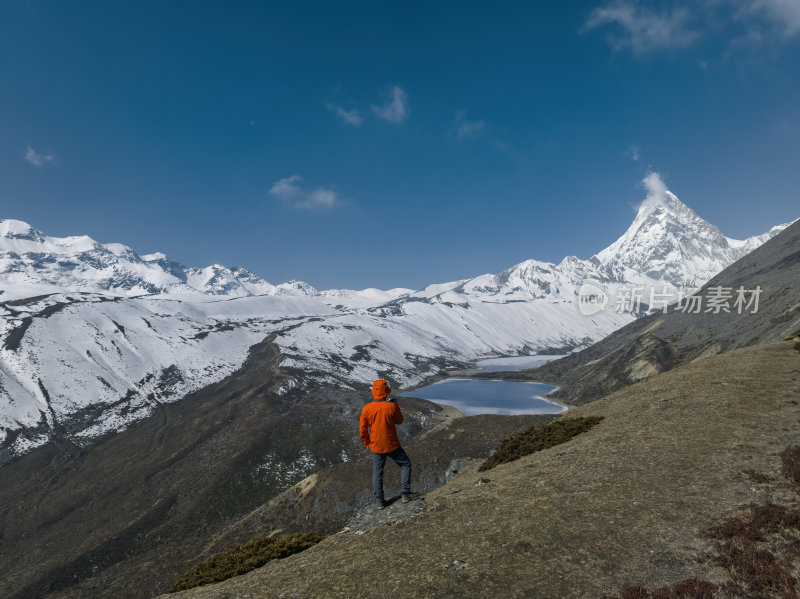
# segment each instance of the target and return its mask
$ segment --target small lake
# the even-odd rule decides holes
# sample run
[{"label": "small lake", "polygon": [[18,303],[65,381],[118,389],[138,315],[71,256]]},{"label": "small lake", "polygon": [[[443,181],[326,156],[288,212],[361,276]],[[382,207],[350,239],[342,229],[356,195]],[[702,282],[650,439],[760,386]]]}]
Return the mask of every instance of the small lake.
[{"label": "small lake", "polygon": [[[552,414],[567,411],[565,407],[542,397],[558,388],[545,383],[474,379],[453,379],[443,380],[421,388],[397,395],[425,399],[455,407],[466,416],[485,414],[515,415],[520,414]],[[543,355],[489,359],[477,362],[481,372],[495,372],[525,369],[540,365],[563,356]]]}]

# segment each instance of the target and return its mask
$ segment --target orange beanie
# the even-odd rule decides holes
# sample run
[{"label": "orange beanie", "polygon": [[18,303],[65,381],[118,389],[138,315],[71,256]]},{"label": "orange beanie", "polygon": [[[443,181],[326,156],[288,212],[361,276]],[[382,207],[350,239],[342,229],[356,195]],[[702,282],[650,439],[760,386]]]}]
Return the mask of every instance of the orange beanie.
[{"label": "orange beanie", "polygon": [[377,379],[379,380],[375,380],[372,386],[372,394],[374,399],[385,399],[391,392],[390,388],[386,381],[382,379]]}]

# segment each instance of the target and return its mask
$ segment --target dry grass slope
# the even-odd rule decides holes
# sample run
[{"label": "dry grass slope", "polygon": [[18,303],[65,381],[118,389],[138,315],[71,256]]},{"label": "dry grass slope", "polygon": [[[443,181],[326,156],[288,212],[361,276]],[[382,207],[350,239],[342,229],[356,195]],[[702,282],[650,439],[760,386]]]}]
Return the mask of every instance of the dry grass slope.
[{"label": "dry grass slope", "polygon": [[698,561],[711,563],[723,567],[729,576],[720,585],[696,578],[684,580],[673,585],[654,589],[638,586],[627,587],[618,594],[606,594],[603,599],[772,599],[797,599],[797,563],[800,556],[800,446],[788,446],[780,455],[782,463],[781,473],[789,483],[775,482],[772,477],[751,469],[744,472],[751,480],[774,491],[776,487],[787,486],[795,491],[796,497],[783,506],[769,501],[749,504],[741,509],[743,513],[722,518],[717,523],[700,531],[700,535],[713,540],[713,549],[698,556]]},{"label": "dry grass slope", "polygon": [[[781,529],[768,528],[763,541],[755,541],[757,551],[769,550],[792,577],[799,578],[791,513],[799,496],[792,478],[795,466],[779,457],[800,438],[800,361],[791,341],[746,348],[694,361],[621,390],[570,412],[571,417],[604,417],[602,424],[562,444],[491,469],[488,482],[476,486],[477,468],[463,471],[446,485],[426,495],[426,510],[410,520],[374,529],[362,535],[335,534],[306,551],[217,584],[181,592],[175,597],[196,599],[344,597],[379,595],[397,597],[480,597],[595,598],[635,587],[658,590],[666,587],[686,597],[702,597],[703,588],[755,590],[745,578],[734,578],[719,547],[727,539],[704,533],[739,517],[745,531],[757,520],[780,524]],[[765,596],[792,597],[774,585],[764,590]],[[375,556],[380,556],[380,576],[375,576]],[[748,472],[770,480],[759,484]],[[777,506],[753,511],[750,505]]]}]

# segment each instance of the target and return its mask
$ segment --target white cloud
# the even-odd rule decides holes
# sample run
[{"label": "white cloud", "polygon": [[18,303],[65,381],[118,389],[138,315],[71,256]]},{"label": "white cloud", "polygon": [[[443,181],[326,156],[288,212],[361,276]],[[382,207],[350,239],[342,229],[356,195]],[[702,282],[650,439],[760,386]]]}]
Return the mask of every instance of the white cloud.
[{"label": "white cloud", "polygon": [[636,145],[632,145],[629,149],[627,155],[634,161],[639,161],[641,157],[641,152],[640,147]]},{"label": "white cloud", "polygon": [[35,166],[40,167],[47,163],[53,162],[55,160],[55,156],[49,153],[45,154],[41,154],[35,151],[31,146],[27,146],[26,152],[23,156],[24,160]]},{"label": "white cloud", "polygon": [[362,114],[357,109],[349,110],[349,111],[338,105],[329,104],[325,106],[330,110],[343,122],[349,125],[356,127],[360,126],[364,120]]},{"label": "white cloud", "polygon": [[447,133],[448,137],[455,138],[460,141],[467,140],[478,140],[501,152],[505,153],[511,156],[515,155],[512,147],[507,143],[498,138],[498,131],[489,122],[482,120],[468,120],[466,110],[460,110],[456,112],[452,126]]},{"label": "white cloud", "polygon": [[736,56],[745,55],[752,55],[753,52],[763,46],[764,42],[764,35],[760,27],[751,25],[743,34],[737,36],[730,40],[724,58],[729,59]]},{"label": "white cloud", "polygon": [[648,212],[657,206],[665,204],[668,199],[668,190],[659,173],[651,171],[645,177],[642,181],[642,186],[647,190],[647,195],[644,201],[637,207],[640,212],[643,208]]},{"label": "white cloud", "polygon": [[398,86],[394,86],[390,91],[389,96],[386,101],[382,106],[372,106],[372,110],[376,113],[377,116],[391,123],[400,124],[407,118],[409,112],[408,95],[403,89]]},{"label": "white cloud", "polygon": [[689,12],[684,8],[675,8],[668,12],[658,13],[630,0],[618,0],[604,7],[596,8],[591,14],[580,32],[588,31],[608,25],[615,25],[621,30],[619,34],[609,34],[609,40],[617,51],[629,46],[636,55],[662,49],[681,48],[689,45],[698,37],[698,33],[688,28]]},{"label": "white cloud", "polygon": [[769,21],[781,31],[785,37],[792,37],[800,32],[800,1],[796,0],[748,0],[744,5],[740,14],[745,15],[752,14],[766,18]]},{"label": "white cloud", "polygon": [[301,185],[302,177],[298,175],[294,175],[287,178],[276,181],[272,186],[269,193],[289,207],[298,209],[313,210],[325,210],[333,208],[342,203],[337,193],[330,188],[319,187],[309,190],[304,189]]},{"label": "white cloud", "polygon": [[471,121],[467,120],[465,111],[457,111],[453,126],[450,133],[460,140],[478,137],[486,127],[485,121]]}]

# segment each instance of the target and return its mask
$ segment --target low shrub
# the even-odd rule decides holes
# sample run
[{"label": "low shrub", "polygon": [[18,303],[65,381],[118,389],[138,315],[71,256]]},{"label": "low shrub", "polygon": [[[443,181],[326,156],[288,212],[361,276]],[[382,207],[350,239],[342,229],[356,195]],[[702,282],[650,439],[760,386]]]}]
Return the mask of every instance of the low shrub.
[{"label": "low shrub", "polygon": [[781,454],[782,464],[782,469],[781,471],[784,476],[795,483],[800,483],[800,446],[788,446]]},{"label": "low shrub", "polygon": [[714,599],[717,588],[713,583],[695,578],[690,578],[679,582],[672,586],[665,586],[652,590],[645,587],[637,586],[633,586],[625,588],[618,594],[605,594],[602,599]]},{"label": "low shrub", "polygon": [[603,419],[603,417],[578,417],[563,419],[547,424],[532,427],[519,434],[504,440],[494,454],[484,461],[478,471],[485,471],[498,465],[516,460],[526,455],[549,448],[567,441],[581,433],[588,431]]},{"label": "low shrub", "polygon": [[750,479],[752,481],[756,483],[763,484],[769,483],[772,479],[770,477],[753,469],[743,470],[743,474],[747,475]]},{"label": "low shrub", "polygon": [[167,592],[171,593],[199,586],[222,581],[235,576],[241,575],[260,567],[272,560],[286,557],[302,551],[321,541],[325,537],[315,533],[300,533],[276,537],[259,537],[242,544],[232,546],[225,550],[196,565],[176,580]]}]

